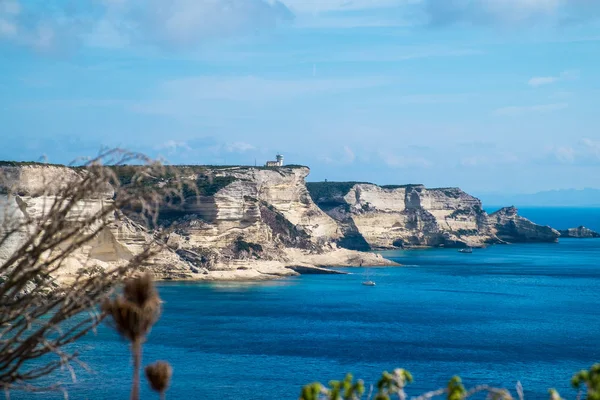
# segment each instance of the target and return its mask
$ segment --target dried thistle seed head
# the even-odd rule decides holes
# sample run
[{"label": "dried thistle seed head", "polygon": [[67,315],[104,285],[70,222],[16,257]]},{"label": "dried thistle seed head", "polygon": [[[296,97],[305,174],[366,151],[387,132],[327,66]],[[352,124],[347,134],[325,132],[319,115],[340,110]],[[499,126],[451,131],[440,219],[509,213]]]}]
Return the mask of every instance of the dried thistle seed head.
[{"label": "dried thistle seed head", "polygon": [[154,286],[153,280],[150,274],[146,273],[143,275],[130,279],[125,283],[123,291],[125,299],[143,308],[148,303],[152,303],[161,301]]},{"label": "dried thistle seed head", "polygon": [[122,297],[118,297],[110,301],[106,301],[103,305],[103,311],[113,319],[116,330],[123,336],[132,342],[143,339],[149,332],[153,324],[157,321],[160,314],[160,303],[157,302],[148,304],[144,307],[140,307]]},{"label": "dried thistle seed head", "polygon": [[145,367],[146,376],[153,390],[162,393],[166,391],[169,385],[172,374],[172,369],[171,365],[167,362],[163,361],[158,361]]}]

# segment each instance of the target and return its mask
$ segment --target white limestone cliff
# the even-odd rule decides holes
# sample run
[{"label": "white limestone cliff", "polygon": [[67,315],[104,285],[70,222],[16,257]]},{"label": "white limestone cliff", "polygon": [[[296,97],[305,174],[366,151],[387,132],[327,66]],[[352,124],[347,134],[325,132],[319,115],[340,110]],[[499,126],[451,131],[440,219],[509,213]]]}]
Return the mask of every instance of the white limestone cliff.
[{"label": "white limestone cliff", "polygon": [[[321,182],[308,184],[315,202],[339,223],[344,235],[339,244],[346,247],[360,250],[428,246],[463,247],[481,247],[492,243],[534,241],[553,241],[558,237],[555,231],[536,225],[525,219],[515,215],[489,216],[483,209],[480,200],[457,188],[447,188],[429,189],[421,185],[390,186],[382,187],[373,184],[353,183]],[[510,229],[511,224],[515,225],[516,229]]]},{"label": "white limestone cliff", "polygon": [[[152,262],[151,269],[157,277],[164,279],[232,280],[267,279],[296,274],[317,267],[376,265],[394,265],[391,261],[363,250],[422,246],[473,247],[496,243],[527,241],[556,241],[559,233],[548,227],[541,227],[517,215],[516,209],[508,208],[488,216],[479,200],[457,188],[428,189],[421,185],[383,187],[364,183],[320,183],[307,185],[305,179],[309,172],[307,167],[285,167],[271,168],[174,166],[190,186],[184,191],[185,199],[175,207],[167,204],[161,207],[160,224],[171,232]],[[0,186],[0,213],[15,215],[23,220],[30,216],[39,216],[63,190],[65,181],[78,181],[86,171],[59,166],[18,165],[0,166],[4,184]],[[153,234],[128,217],[128,210],[123,210],[111,217],[110,224],[70,258],[58,278],[67,280],[82,268],[104,268],[125,263],[154,240]],[[77,218],[77,213],[92,212],[113,199],[114,189],[106,186],[92,197],[81,200],[72,218]],[[0,247],[0,261],[5,260],[27,235],[25,231]],[[171,178],[158,176],[155,185],[168,185]]]},{"label": "white limestone cliff", "polygon": [[[188,197],[178,210],[165,208],[164,222],[174,228],[165,246],[152,261],[151,269],[158,278],[167,279],[229,280],[266,279],[298,274],[289,266],[311,268],[318,266],[389,265],[395,264],[378,256],[338,248],[334,242],[339,236],[336,222],[318,208],[312,201],[304,183],[309,168],[287,168],[267,169],[245,168],[203,168],[181,169],[189,180],[225,181],[214,193],[198,193]],[[2,166],[3,185],[0,197],[1,213],[23,219],[29,216],[39,216],[61,192],[65,181],[78,181],[82,172],[67,167],[39,165]],[[152,241],[152,234],[124,215],[115,215],[109,226],[96,235],[94,239],[73,254],[59,274],[59,280],[69,280],[82,268],[104,268],[125,263]],[[93,198],[81,200],[79,208],[82,212],[95,210],[104,203],[112,201],[113,191],[108,187]],[[27,236],[27,231],[22,233],[0,247],[0,262],[6,259]]]},{"label": "white limestone cliff", "polygon": [[[62,191],[69,183],[78,182],[84,172],[60,166],[22,165],[23,166],[1,166],[0,203],[0,236],[6,223],[34,221],[46,214]],[[153,241],[152,235],[140,226],[123,215],[111,217],[110,223],[82,247],[76,250],[64,263],[57,275],[58,280],[70,280],[82,269],[106,268],[110,266],[123,265]],[[106,204],[112,202],[114,191],[109,185],[99,190],[90,197],[80,200],[69,215],[68,219],[82,219],[100,210]],[[188,266],[172,251],[165,248],[151,260],[159,277],[182,274],[189,271]],[[0,246],[0,263],[6,261],[27,239],[34,226],[24,225],[17,234],[11,236],[9,241]]]}]

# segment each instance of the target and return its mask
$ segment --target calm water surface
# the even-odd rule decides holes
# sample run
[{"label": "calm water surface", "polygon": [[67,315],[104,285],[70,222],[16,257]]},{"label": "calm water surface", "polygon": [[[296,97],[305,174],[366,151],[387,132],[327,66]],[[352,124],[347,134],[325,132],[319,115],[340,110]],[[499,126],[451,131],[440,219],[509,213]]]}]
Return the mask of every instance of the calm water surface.
[{"label": "calm water surface", "polygon": [[[145,347],[144,364],[159,359],[169,360],[174,366],[174,383],[168,394],[171,399],[296,399],[301,385],[317,380],[325,382],[351,372],[369,382],[375,382],[381,371],[403,366],[412,372],[416,380],[409,393],[415,394],[444,385],[453,374],[460,374],[468,384],[485,383],[513,388],[521,380],[529,399],[547,398],[546,389],[554,386],[570,398],[575,396],[568,383],[572,373],[600,360],[600,297],[597,292],[600,287],[600,240],[564,240],[559,244],[492,246],[469,255],[443,249],[387,252],[383,254],[405,265],[401,268],[371,268],[370,278],[378,282],[376,287],[361,286],[365,269],[350,269],[351,275],[314,275],[256,284],[162,284],[159,291],[165,302],[163,316],[152,332]],[[97,335],[87,337],[78,345],[84,353],[82,358],[96,371],[92,374],[80,372],[78,383],[69,387],[71,399],[127,399],[130,373],[127,345],[108,328],[102,328]],[[15,393],[12,398],[62,398],[46,394],[25,396]],[[154,398],[144,384],[144,398]]]}]

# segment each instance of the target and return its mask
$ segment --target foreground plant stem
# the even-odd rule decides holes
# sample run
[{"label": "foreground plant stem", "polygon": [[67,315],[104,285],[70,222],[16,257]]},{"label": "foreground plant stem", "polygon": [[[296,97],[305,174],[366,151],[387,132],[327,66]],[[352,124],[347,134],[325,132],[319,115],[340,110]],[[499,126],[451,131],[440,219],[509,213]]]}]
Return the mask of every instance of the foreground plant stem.
[{"label": "foreground plant stem", "polygon": [[141,340],[136,340],[132,342],[132,346],[133,368],[134,368],[131,395],[130,400],[139,400],[140,375],[142,352],[142,345]]}]

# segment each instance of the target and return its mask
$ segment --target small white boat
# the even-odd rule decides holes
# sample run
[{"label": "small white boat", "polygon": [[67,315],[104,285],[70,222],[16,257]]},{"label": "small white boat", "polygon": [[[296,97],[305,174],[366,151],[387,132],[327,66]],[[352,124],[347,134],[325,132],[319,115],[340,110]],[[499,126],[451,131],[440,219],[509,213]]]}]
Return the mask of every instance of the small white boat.
[{"label": "small white boat", "polygon": [[473,252],[473,249],[470,247],[466,247],[468,248],[459,249],[458,251],[461,253],[465,253],[469,254]]},{"label": "small white boat", "polygon": [[[365,271],[365,281],[362,282],[362,285],[367,286],[376,286],[375,282],[370,279],[370,269],[367,267]],[[362,267],[362,262],[361,265]]]}]

